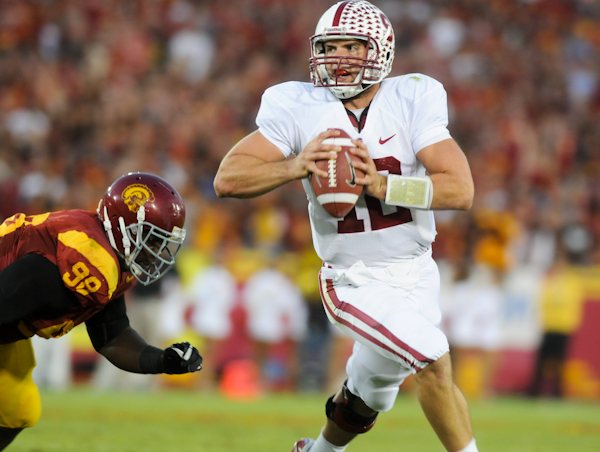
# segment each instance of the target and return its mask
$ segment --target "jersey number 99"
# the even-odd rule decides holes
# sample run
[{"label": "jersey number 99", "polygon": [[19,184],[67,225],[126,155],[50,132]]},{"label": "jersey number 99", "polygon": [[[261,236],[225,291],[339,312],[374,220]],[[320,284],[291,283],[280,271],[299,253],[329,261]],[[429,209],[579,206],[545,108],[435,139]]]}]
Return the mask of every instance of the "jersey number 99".
[{"label": "jersey number 99", "polygon": [[85,296],[98,290],[101,286],[101,282],[94,275],[90,275],[90,271],[86,265],[82,262],[77,262],[72,267],[72,271],[63,273],[63,282],[70,287],[75,287],[77,292]]}]

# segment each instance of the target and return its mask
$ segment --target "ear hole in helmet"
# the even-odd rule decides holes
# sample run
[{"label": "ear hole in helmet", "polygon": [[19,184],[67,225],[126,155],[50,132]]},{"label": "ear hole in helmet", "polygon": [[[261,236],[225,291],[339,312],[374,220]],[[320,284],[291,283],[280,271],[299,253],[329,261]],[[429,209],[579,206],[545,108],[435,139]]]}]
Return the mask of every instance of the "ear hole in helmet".
[{"label": "ear hole in helmet", "polygon": [[325,50],[324,49],[324,43],[321,41],[319,41],[315,43],[315,54],[319,55],[324,54]]}]

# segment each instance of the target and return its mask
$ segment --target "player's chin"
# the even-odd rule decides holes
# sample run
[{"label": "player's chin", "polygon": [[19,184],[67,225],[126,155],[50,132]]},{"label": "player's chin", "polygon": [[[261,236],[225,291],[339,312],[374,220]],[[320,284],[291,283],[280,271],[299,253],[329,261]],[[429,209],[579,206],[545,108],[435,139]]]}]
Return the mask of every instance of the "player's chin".
[{"label": "player's chin", "polygon": [[334,72],[329,74],[331,79],[337,84],[341,85],[353,83],[357,75],[346,71],[341,72],[343,73],[338,73]]},{"label": "player's chin", "polygon": [[137,263],[144,271],[152,273],[156,267],[155,264],[155,260],[139,260]]},{"label": "player's chin", "polygon": [[336,84],[341,85],[346,85],[351,84],[354,82],[355,78],[355,76],[351,75],[347,75],[345,76],[339,76],[335,78]]}]

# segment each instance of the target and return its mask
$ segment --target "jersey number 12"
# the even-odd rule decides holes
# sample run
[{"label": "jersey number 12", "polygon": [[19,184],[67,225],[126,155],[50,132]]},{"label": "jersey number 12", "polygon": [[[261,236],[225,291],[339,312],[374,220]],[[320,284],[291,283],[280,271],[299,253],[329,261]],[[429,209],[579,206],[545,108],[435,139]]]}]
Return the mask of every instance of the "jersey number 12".
[{"label": "jersey number 12", "polygon": [[[396,207],[396,211],[385,215],[380,200],[367,195],[365,195],[365,199],[370,219],[372,230],[379,230],[403,224],[412,221],[412,216],[410,210],[402,207]],[[338,233],[352,233],[365,232],[364,221],[357,218],[356,208],[353,208],[344,218],[338,222]],[[374,159],[375,166],[378,171],[382,171],[386,170],[391,174],[401,175],[401,163],[393,157],[382,158]]]}]

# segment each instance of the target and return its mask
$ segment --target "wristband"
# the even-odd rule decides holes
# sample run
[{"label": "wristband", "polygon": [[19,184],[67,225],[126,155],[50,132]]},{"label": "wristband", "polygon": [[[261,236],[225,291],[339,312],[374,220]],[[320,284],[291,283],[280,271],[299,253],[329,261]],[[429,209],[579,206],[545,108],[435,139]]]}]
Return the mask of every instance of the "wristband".
[{"label": "wristband", "polygon": [[391,174],[387,178],[387,185],[385,201],[387,205],[392,205],[415,209],[420,209],[429,210],[433,199],[433,185],[429,176],[421,177],[409,177]]}]

